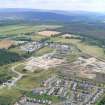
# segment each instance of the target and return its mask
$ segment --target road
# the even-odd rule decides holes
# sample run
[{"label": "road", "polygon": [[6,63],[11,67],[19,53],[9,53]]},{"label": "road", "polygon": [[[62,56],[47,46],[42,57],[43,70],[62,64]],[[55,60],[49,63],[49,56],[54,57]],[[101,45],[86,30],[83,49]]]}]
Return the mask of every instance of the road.
[{"label": "road", "polygon": [[17,65],[11,67],[12,72],[18,75],[18,77],[17,77],[13,80],[12,81],[8,86],[9,87],[10,87],[14,86],[17,82],[18,81],[26,74],[23,74],[15,70],[15,68],[22,64],[21,62],[21,64],[17,64]]}]

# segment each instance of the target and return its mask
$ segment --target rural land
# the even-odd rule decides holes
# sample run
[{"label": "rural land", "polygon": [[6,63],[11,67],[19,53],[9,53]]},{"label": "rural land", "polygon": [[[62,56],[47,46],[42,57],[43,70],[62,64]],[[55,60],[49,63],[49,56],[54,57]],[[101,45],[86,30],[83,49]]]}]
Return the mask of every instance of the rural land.
[{"label": "rural land", "polygon": [[29,9],[28,11],[23,9],[7,9],[2,9],[0,12],[0,105],[105,105],[105,23],[104,18],[105,20],[105,15],[101,14],[93,13],[87,13],[75,12],[77,13],[72,12],[68,13],[61,11],[62,12],[56,11],[37,11]]}]

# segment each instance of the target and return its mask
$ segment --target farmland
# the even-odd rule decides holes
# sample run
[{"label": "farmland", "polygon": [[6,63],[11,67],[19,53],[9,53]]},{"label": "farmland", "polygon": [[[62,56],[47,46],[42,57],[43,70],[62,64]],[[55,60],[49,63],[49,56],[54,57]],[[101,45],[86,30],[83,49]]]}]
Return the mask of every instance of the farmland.
[{"label": "farmland", "polygon": [[58,34],[60,34],[60,32],[54,31],[42,31],[37,33],[40,35],[50,37],[50,36],[54,36]]},{"label": "farmland", "polygon": [[11,40],[1,40],[0,43],[0,49],[7,49],[13,45],[16,44]]},{"label": "farmland", "polygon": [[48,29],[55,29],[61,27],[60,25],[35,25],[25,24],[21,24],[19,25],[14,25],[4,26],[0,27],[0,34],[3,35],[1,34],[8,35],[13,35],[18,34],[18,35],[22,33],[25,33],[36,32],[50,28]]}]

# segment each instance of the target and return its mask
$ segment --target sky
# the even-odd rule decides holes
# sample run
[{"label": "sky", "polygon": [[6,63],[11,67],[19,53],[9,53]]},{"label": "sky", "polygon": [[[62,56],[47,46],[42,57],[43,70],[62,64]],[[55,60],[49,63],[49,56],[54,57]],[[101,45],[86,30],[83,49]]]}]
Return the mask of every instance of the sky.
[{"label": "sky", "polygon": [[105,12],[105,0],[0,0],[0,8],[26,8],[41,9],[56,10],[60,10],[73,11],[71,10],[76,11],[74,10],[78,11],[76,10],[81,11],[81,10],[84,11],[101,12]]}]

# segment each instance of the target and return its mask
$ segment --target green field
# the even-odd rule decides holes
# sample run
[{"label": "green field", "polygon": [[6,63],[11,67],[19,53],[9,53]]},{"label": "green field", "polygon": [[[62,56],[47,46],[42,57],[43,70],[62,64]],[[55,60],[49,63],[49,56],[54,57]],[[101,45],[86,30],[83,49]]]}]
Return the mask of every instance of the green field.
[{"label": "green field", "polygon": [[101,99],[95,104],[98,105],[105,105],[105,94],[102,98],[103,99]]},{"label": "green field", "polygon": [[28,90],[26,89],[30,90],[34,88],[40,87],[41,85],[42,80],[46,80],[47,79],[56,73],[55,72],[54,70],[41,70],[40,72],[28,73],[26,73],[26,77],[25,75],[19,82],[18,80],[17,87],[18,87],[24,90]]},{"label": "green field", "polygon": [[46,46],[47,47],[44,47],[40,49],[36,52],[31,55],[35,56],[41,56],[45,54],[53,52],[54,49],[50,48]]},{"label": "green field", "polygon": [[14,35],[15,34],[20,35],[22,33],[35,32],[36,32],[50,28],[48,29],[55,29],[61,27],[60,25],[35,25],[25,24],[21,24],[19,25],[14,25],[4,26],[0,26],[0,34],[3,35],[1,34],[8,35]]},{"label": "green field", "polygon": [[0,89],[0,105],[12,105],[22,96],[22,92],[21,91],[16,89],[17,88],[12,88],[10,89],[6,88],[4,89]]},{"label": "green field", "polygon": [[30,38],[34,41],[39,41],[46,38],[45,36],[38,35],[34,35]]},{"label": "green field", "polygon": [[0,66],[0,85],[4,82],[6,82],[11,79],[14,75],[10,70],[9,66],[10,67],[9,65],[4,65],[6,66]]},{"label": "green field", "polygon": [[19,54],[21,56],[26,54],[26,52],[21,50],[21,48],[20,47],[16,47],[14,48],[10,48],[9,51],[13,53],[13,52]]},{"label": "green field", "polygon": [[60,102],[60,98],[57,96],[52,96],[45,94],[39,95],[31,93],[33,92],[29,92],[25,95],[28,97],[39,100],[49,100],[53,102],[53,103],[57,103]]}]

